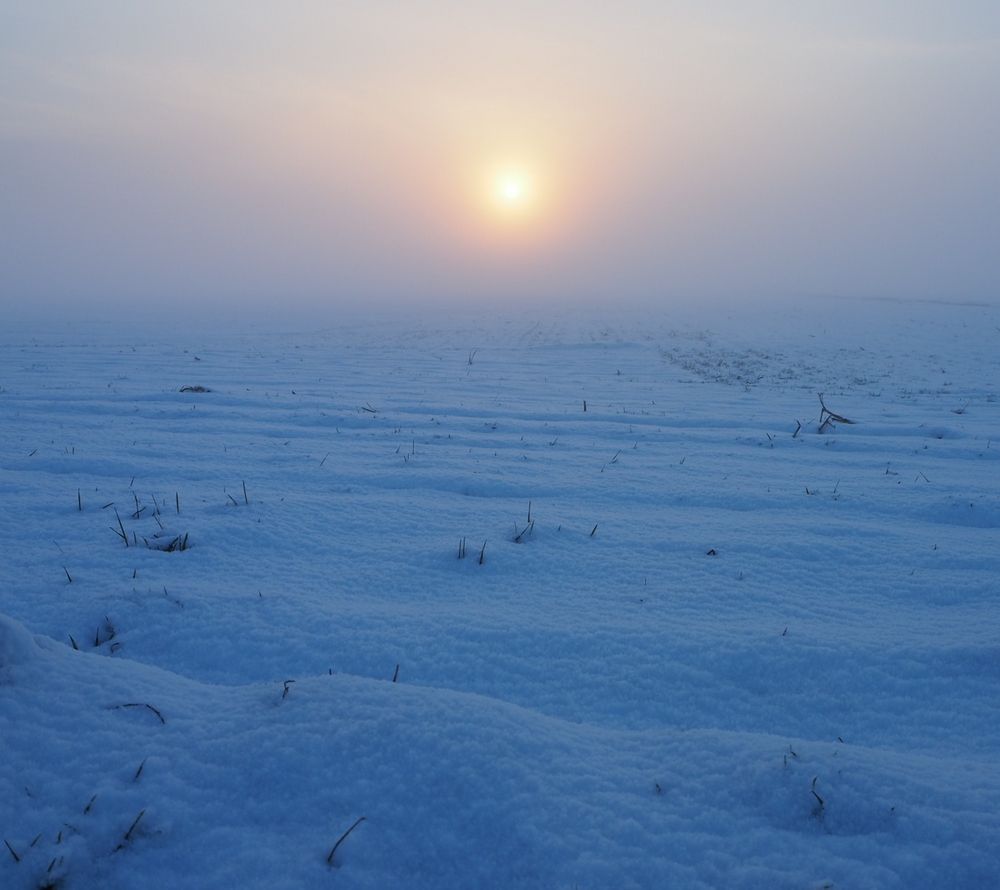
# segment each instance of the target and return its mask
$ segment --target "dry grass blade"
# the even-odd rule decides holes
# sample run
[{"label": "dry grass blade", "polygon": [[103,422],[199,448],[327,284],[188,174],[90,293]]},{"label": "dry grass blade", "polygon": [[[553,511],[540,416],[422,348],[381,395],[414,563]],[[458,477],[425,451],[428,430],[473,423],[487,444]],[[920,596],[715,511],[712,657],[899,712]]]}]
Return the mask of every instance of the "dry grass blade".
[{"label": "dry grass blade", "polygon": [[122,709],[143,708],[147,709],[157,717],[161,723],[165,725],[166,721],[161,712],[155,707],[147,703],[125,703],[123,704],[109,706],[109,709]]},{"label": "dry grass blade", "polygon": [[146,810],[144,807],[138,814],[123,837],[123,839],[116,848],[114,852],[121,850],[129,843],[135,830],[144,816]]},{"label": "dry grass blade", "polygon": [[817,394],[821,404],[821,410],[819,431],[823,432],[826,428],[834,423],[839,423],[851,425],[856,423],[856,422],[832,411],[825,405],[822,392]]},{"label": "dry grass blade", "polygon": [[366,816],[361,816],[340,836],[331,849],[326,859],[328,865],[332,865],[335,853],[341,844],[355,829],[361,823],[366,820]]},{"label": "dry grass blade", "polygon": [[[128,536],[116,507],[114,510],[118,524],[118,528],[116,529],[112,527],[112,530],[121,537],[125,544],[126,548],[129,546]],[[113,504],[109,505],[113,507]]]}]

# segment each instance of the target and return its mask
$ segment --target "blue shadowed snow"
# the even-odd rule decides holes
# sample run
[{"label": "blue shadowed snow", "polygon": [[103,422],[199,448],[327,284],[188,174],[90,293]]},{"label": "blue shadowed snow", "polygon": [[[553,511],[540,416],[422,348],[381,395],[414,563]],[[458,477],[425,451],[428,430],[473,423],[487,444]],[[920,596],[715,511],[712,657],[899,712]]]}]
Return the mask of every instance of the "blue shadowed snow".
[{"label": "blue shadowed snow", "polygon": [[[995,307],[852,306],[850,334],[834,305],[782,317],[485,323],[286,332],[5,331],[0,350],[0,816],[0,887],[148,887],[919,888],[991,886],[1000,870],[1000,611],[1000,354]],[[818,397],[855,423],[822,427]],[[334,842],[363,815],[328,864]]]}]

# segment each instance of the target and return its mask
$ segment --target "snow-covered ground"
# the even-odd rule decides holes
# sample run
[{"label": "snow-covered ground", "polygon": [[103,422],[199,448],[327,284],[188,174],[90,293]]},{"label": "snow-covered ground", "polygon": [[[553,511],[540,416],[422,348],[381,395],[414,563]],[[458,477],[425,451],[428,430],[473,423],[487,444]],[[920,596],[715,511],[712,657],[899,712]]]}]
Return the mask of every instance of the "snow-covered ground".
[{"label": "snow-covered ground", "polygon": [[[325,329],[187,331],[15,324],[0,332],[0,828],[2,888],[275,887],[404,888],[983,888],[997,883],[1000,858],[1000,307],[830,302],[809,309],[657,314],[613,320],[568,315],[510,320],[336,325]],[[836,415],[821,431],[818,392]]]}]

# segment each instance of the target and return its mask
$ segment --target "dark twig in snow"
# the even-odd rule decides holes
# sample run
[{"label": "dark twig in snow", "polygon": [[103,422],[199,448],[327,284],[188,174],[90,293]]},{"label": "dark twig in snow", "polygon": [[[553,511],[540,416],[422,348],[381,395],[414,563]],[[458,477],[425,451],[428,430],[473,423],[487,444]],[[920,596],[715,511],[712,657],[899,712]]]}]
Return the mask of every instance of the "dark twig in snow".
[{"label": "dark twig in snow", "polygon": [[335,854],[340,845],[353,831],[362,822],[367,818],[365,816],[361,816],[340,836],[331,849],[326,859],[328,865],[332,865]]},{"label": "dark twig in snow", "polygon": [[164,726],[166,722],[161,712],[155,707],[147,703],[125,703],[123,704],[109,706],[109,709],[140,708],[145,708],[152,712],[160,721]]},{"label": "dark twig in snow", "polygon": [[530,520],[526,526],[519,531],[515,522],[514,527],[514,536],[513,541],[516,543],[521,543],[524,539],[525,535],[529,535],[533,532],[534,521]]},{"label": "dark twig in snow", "polygon": [[825,800],[816,792],[815,788],[818,778],[819,777],[813,777],[811,787],[811,793],[817,801],[817,806],[814,812],[814,815],[821,816],[825,807]]},{"label": "dark twig in snow", "polygon": [[144,816],[146,810],[142,809],[136,817],[125,834],[121,843],[116,847],[114,852],[123,849],[130,840],[133,833]]},{"label": "dark twig in snow", "polygon": [[126,548],[129,546],[128,536],[116,507],[114,510],[118,525],[118,529],[111,528],[112,530],[121,537],[125,544]]},{"label": "dark twig in snow", "polygon": [[823,432],[826,428],[834,423],[853,424],[856,422],[829,410],[825,404],[822,393],[817,394],[821,404],[821,410],[819,432]]}]

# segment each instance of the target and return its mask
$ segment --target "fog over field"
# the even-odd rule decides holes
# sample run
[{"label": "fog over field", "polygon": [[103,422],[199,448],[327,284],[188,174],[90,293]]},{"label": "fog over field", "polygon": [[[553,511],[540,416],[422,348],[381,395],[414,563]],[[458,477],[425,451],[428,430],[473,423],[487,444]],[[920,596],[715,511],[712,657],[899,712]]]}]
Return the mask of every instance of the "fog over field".
[{"label": "fog over field", "polygon": [[1000,872],[1000,253],[1000,7],[993,3],[594,2],[424,3],[0,3],[0,887],[14,890],[226,887],[899,890],[993,887]]},{"label": "fog over field", "polygon": [[[598,3],[299,3],[284,9],[228,1],[137,6],[113,0],[77,3],[4,4],[0,9],[0,221],[5,233],[0,269],[4,303],[129,308],[168,303],[178,308],[400,303],[419,308],[427,302],[525,304],[637,300],[668,305],[681,298],[765,301],[815,296],[996,300],[1000,135],[995,99],[1000,83],[1000,8],[992,2],[751,3],[625,2],[612,10]],[[513,220],[487,194],[506,170],[522,177],[529,211]]]}]

